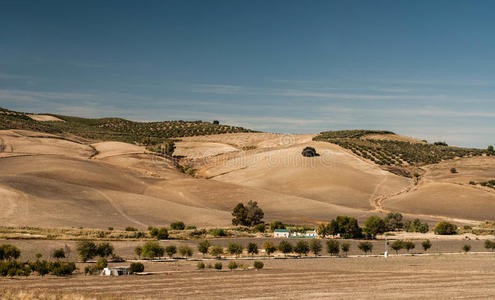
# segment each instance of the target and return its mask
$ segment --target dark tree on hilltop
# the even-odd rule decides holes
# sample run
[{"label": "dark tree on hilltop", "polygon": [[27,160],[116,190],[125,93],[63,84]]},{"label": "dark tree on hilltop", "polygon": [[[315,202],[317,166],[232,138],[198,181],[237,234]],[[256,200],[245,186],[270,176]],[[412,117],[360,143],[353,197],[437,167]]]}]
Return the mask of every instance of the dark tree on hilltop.
[{"label": "dark tree on hilltop", "polygon": [[305,157],[313,157],[318,156],[320,155],[316,152],[315,148],[311,147],[307,146],[309,147],[304,148],[302,152],[302,155]]}]

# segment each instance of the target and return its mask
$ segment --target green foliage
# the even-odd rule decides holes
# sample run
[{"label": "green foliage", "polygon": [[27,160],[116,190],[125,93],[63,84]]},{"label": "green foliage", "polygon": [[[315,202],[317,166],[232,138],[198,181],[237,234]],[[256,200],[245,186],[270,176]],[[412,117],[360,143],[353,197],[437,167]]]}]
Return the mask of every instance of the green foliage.
[{"label": "green foliage", "polygon": [[170,245],[165,248],[165,251],[169,257],[170,258],[172,258],[177,252],[177,247],[174,245]]},{"label": "green foliage", "polygon": [[302,151],[302,155],[305,157],[315,157],[320,155],[316,152],[315,148],[311,147],[307,146],[309,147],[305,147]]},{"label": "green foliage", "polygon": [[206,266],[205,265],[203,262],[199,262],[197,265],[197,268],[200,270],[205,269]]},{"label": "green foliage", "polygon": [[287,241],[282,241],[279,243],[278,250],[281,252],[285,255],[292,252],[293,251],[293,247],[291,243]]},{"label": "green foliage", "polygon": [[414,220],[406,222],[406,223],[404,227],[407,232],[415,232],[426,233],[429,231],[429,227],[427,223],[426,222],[422,223],[420,219],[414,219]]},{"label": "green foliage", "polygon": [[178,250],[179,250],[180,255],[187,258],[192,256],[194,251],[193,250],[191,247],[184,245],[182,246],[180,246]]},{"label": "green foliage", "polygon": [[20,257],[21,251],[16,247],[12,245],[8,244],[3,244],[5,245],[0,245],[0,260],[6,260],[17,259]]},{"label": "green foliage", "polygon": [[456,167],[455,169],[454,167],[450,169],[450,171],[453,175],[454,174],[458,173]]},{"label": "green foliage", "polygon": [[345,254],[346,256],[349,251],[350,249],[350,244],[346,242],[344,244],[343,242],[341,248],[342,250]]},{"label": "green foliage", "polygon": [[242,255],[243,247],[240,243],[230,242],[227,247],[227,250],[229,254],[239,256],[241,253]]},{"label": "green foliage", "polygon": [[259,253],[258,247],[256,243],[249,243],[247,247],[247,250],[248,254],[254,255]]},{"label": "green foliage", "polygon": [[310,250],[316,257],[321,252],[322,248],[321,241],[317,239],[311,239],[310,243],[309,244]]},{"label": "green foliage", "polygon": [[114,253],[114,246],[107,242],[105,242],[97,245],[97,249],[96,252],[98,256],[103,257],[108,257],[113,255]]},{"label": "green foliage", "polygon": [[256,233],[257,232],[264,233],[266,230],[266,225],[264,223],[260,223],[260,224],[255,225],[254,229]]},{"label": "green foliage", "polygon": [[372,239],[376,238],[377,233],[378,234],[382,234],[385,232],[386,228],[386,224],[385,224],[384,220],[377,216],[370,216],[366,221],[364,226],[363,231],[368,237]]},{"label": "green foliage", "polygon": [[99,258],[95,265],[95,268],[98,270],[102,270],[108,266],[108,262],[106,258]]},{"label": "green foliage", "polygon": [[277,247],[273,242],[269,241],[266,241],[263,243],[263,247],[268,256],[269,256],[274,253],[277,249]]},{"label": "green foliage", "polygon": [[232,220],[232,224],[235,225],[253,226],[261,223],[264,216],[264,212],[258,205],[256,201],[249,201],[245,207],[242,203],[238,203],[233,210],[232,215],[234,217]]},{"label": "green foliage", "polygon": [[353,138],[355,139],[360,138],[366,135],[371,135],[394,134],[394,133],[390,131],[374,130],[341,130],[339,131],[331,131],[321,132],[317,140],[329,139],[338,138]]},{"label": "green foliage", "polygon": [[50,264],[48,261],[44,260],[39,260],[39,259],[35,262],[30,264],[31,269],[36,272],[39,274],[37,275],[43,276],[50,273],[51,267],[50,269]]},{"label": "green foliage", "polygon": [[66,262],[56,261],[51,263],[50,264],[50,269],[52,274],[56,276],[65,276],[70,275],[77,269],[75,263],[73,262]]},{"label": "green foliage", "polygon": [[491,145],[487,147],[487,152],[490,156],[491,155],[495,154],[494,146],[492,145]]},{"label": "green foliage", "polygon": [[457,233],[457,225],[445,221],[441,221],[435,226],[434,233],[438,235],[453,235]]},{"label": "green foliage", "polygon": [[270,231],[272,232],[277,229],[286,229],[286,226],[280,221],[274,221],[270,223]]},{"label": "green foliage", "polygon": [[163,240],[168,239],[169,235],[167,228],[162,228],[164,227],[160,228],[159,227],[156,237],[159,240]]},{"label": "green foliage", "polygon": [[330,255],[335,256],[333,255],[338,255],[340,251],[340,245],[339,241],[332,239],[331,239],[327,241],[327,251]]},{"label": "green foliage", "polygon": [[139,262],[134,262],[136,263],[131,263],[130,268],[130,272],[131,274],[143,272],[145,268],[143,264]]},{"label": "green foliage", "polygon": [[399,240],[395,240],[391,245],[390,243],[390,248],[394,250],[398,256],[398,252],[402,249],[403,249],[404,246],[403,241]]},{"label": "green foliage", "polygon": [[0,276],[7,276],[11,277],[16,276],[29,276],[31,272],[31,268],[28,263],[22,262],[20,262],[16,260],[9,260],[7,261],[0,261]]},{"label": "green foliage", "polygon": [[260,270],[263,269],[264,265],[265,264],[261,261],[255,261],[253,264],[253,265],[256,270]]},{"label": "green foliage", "polygon": [[140,246],[136,246],[135,249],[135,254],[139,256],[140,258],[142,254],[142,247]]},{"label": "green foliage", "polygon": [[238,268],[238,264],[236,262],[232,261],[230,263],[229,261],[228,267],[231,271]]},{"label": "green foliage", "polygon": [[77,248],[76,248],[82,261],[85,262],[93,258],[97,255],[97,247],[95,243],[90,241],[81,241],[77,243]]},{"label": "green foliage", "polygon": [[372,252],[373,246],[374,245],[370,242],[361,242],[358,244],[358,248],[366,254],[369,252]]},{"label": "green foliage", "polygon": [[423,244],[421,244],[424,250],[424,251],[428,251],[432,246],[432,242],[431,244],[430,240],[426,240],[421,243]]},{"label": "green foliage", "polygon": [[470,251],[471,249],[471,245],[467,244],[465,244],[464,246],[463,244],[462,250],[466,253]]},{"label": "green foliage", "polygon": [[413,242],[409,241],[404,241],[403,244],[403,246],[407,251],[408,252],[413,249],[415,248],[415,244]]},{"label": "green foliage", "polygon": [[213,229],[209,232],[212,236],[219,237],[224,237],[228,235],[226,231],[223,229]]},{"label": "green foliage", "polygon": [[299,256],[306,255],[308,254],[310,250],[310,246],[308,242],[304,240],[299,240],[293,250],[295,250],[293,251],[299,255]]},{"label": "green foliage", "polygon": [[484,243],[484,247],[487,249],[489,249],[493,252],[495,248],[495,242],[490,240],[486,240]]},{"label": "green foliage", "polygon": [[208,253],[208,250],[211,245],[209,241],[208,240],[204,240],[200,242],[199,242],[197,246],[198,251],[204,255]]},{"label": "green foliage", "polygon": [[404,225],[403,222],[403,217],[401,213],[397,212],[391,212],[387,214],[387,215],[384,219],[386,232],[387,231],[394,231],[402,229]]},{"label": "green foliage", "polygon": [[58,248],[60,249],[55,249],[52,254],[52,257],[55,258],[59,259],[61,258],[65,258],[65,252],[63,248]]},{"label": "green foliage", "polygon": [[216,264],[215,262],[214,268],[217,270],[221,270],[223,267],[222,263],[218,262]]},{"label": "green foliage", "polygon": [[212,256],[219,258],[221,258],[221,254],[222,256],[224,253],[224,251],[222,247],[218,246],[213,246],[209,251]]},{"label": "green foliage", "polygon": [[137,228],[131,226],[127,226],[125,229],[125,231],[138,231]]},{"label": "green foliage", "polygon": [[360,238],[362,235],[362,229],[360,228],[356,219],[346,216],[338,216],[337,218],[331,221],[328,225],[328,234],[335,235],[340,234],[341,237],[345,239],[356,238]]},{"label": "green foliage", "polygon": [[149,258],[162,257],[164,254],[165,250],[158,242],[152,241],[147,241],[142,247],[142,251],[141,255],[144,257]]},{"label": "green foliage", "polygon": [[184,222],[180,221],[179,221],[172,223],[170,226],[171,229],[174,230],[183,230],[185,229],[185,225]]},{"label": "green foliage", "polygon": [[324,237],[330,234],[329,231],[329,225],[324,223],[320,223],[317,227],[316,230],[317,234],[322,237]]}]

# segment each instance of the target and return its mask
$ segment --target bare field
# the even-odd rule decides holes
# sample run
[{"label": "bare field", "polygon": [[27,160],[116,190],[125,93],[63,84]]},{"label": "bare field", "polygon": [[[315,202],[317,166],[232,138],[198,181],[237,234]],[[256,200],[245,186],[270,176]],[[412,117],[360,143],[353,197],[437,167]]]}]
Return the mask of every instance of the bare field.
[{"label": "bare field", "polygon": [[69,278],[40,278],[35,276],[19,279],[0,279],[3,293],[22,290],[53,295],[81,295],[92,298],[103,299],[109,298],[144,299],[164,298],[169,299],[223,299],[227,298],[240,299],[300,299],[304,298],[319,299],[337,298],[342,299],[403,299],[424,298],[447,299],[475,299],[495,297],[495,262],[493,255],[450,255],[452,256],[392,257],[386,259],[379,257],[365,257],[322,259],[274,260],[265,261],[265,268],[259,272],[254,270],[218,271],[209,270],[199,271],[194,270],[194,262],[161,263],[156,270],[164,273],[146,276],[107,277],[76,275]]}]

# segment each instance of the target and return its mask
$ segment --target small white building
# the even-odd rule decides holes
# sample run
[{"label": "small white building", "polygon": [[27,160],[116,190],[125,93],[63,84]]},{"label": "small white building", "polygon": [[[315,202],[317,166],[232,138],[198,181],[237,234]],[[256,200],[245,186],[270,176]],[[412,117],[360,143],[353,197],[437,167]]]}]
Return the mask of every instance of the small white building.
[{"label": "small white building", "polygon": [[290,230],[286,229],[275,229],[274,232],[274,238],[289,238],[290,234]]},{"label": "small white building", "polygon": [[318,237],[318,235],[316,231],[317,230],[312,230],[314,231],[307,231],[306,230],[305,237],[310,238],[314,238]]},{"label": "small white building", "polygon": [[100,275],[105,276],[116,276],[129,275],[130,273],[130,267],[126,266],[119,266],[115,267],[107,267],[103,269]]}]

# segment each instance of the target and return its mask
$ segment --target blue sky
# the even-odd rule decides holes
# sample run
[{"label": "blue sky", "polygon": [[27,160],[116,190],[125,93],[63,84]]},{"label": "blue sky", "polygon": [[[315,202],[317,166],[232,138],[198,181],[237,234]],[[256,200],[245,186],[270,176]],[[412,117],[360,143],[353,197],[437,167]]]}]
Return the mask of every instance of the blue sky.
[{"label": "blue sky", "polygon": [[41,113],[49,112],[90,117],[119,116],[135,120],[214,120],[264,131],[291,133],[314,133],[326,130],[367,128],[392,130],[398,133],[432,141],[445,139],[449,144],[482,147],[495,143],[495,1],[267,1],[46,1],[0,0],[0,106],[15,110]]}]

